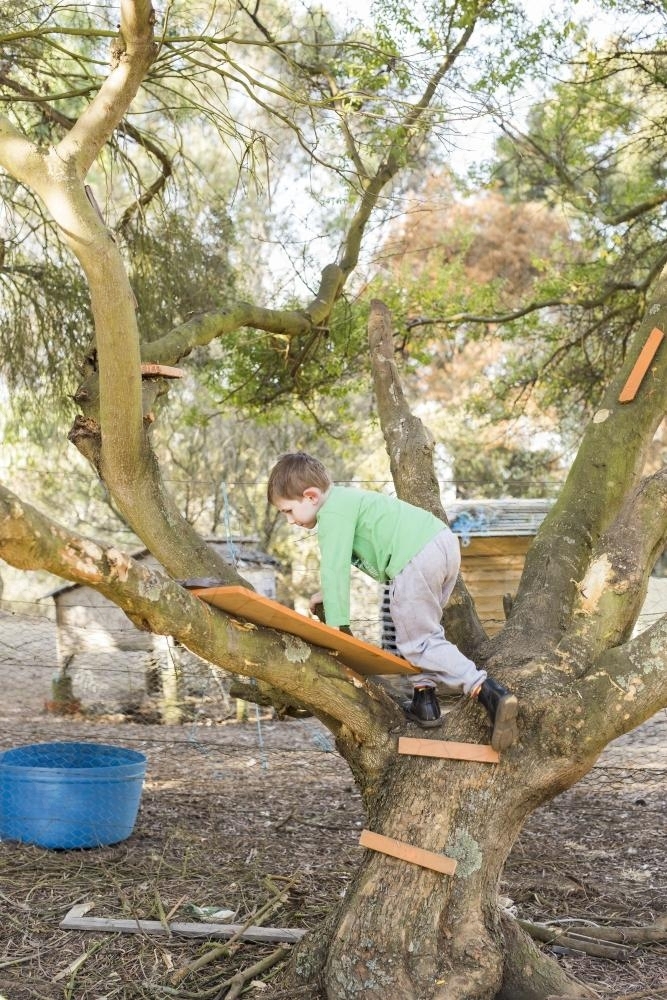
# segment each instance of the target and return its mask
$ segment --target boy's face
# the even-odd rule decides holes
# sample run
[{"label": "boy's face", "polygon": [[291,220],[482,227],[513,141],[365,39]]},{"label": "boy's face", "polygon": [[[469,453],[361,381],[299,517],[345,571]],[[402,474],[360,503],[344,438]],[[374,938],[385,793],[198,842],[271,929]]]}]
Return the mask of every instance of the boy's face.
[{"label": "boy's face", "polygon": [[321,489],[314,487],[306,489],[301,498],[289,499],[276,497],[273,502],[275,507],[284,514],[289,524],[293,524],[305,528],[311,528],[315,527],[318,512],[324,501],[326,495]]}]

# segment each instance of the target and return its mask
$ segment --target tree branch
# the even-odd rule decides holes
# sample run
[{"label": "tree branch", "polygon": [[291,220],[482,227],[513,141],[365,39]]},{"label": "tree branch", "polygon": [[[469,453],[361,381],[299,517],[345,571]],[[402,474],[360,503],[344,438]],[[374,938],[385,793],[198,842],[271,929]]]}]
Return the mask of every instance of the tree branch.
[{"label": "tree branch", "polygon": [[[536,138],[509,126],[504,122],[500,122],[501,129],[519,149],[522,145],[534,151],[537,156],[552,167],[559,180],[570,190],[579,196],[590,209],[591,205],[591,190],[582,187],[568,171],[564,163],[537,142]],[[595,214],[606,226],[616,226],[632,221],[661,206],[667,201],[667,193],[660,192],[630,208],[614,214],[602,210],[607,207],[602,199],[598,199],[595,203],[596,210]]]},{"label": "tree branch", "polygon": [[[429,510],[447,524],[447,519],[440,497],[439,487],[433,465],[434,438],[421,420],[412,413],[405,398],[394,356],[392,316],[385,304],[378,300],[372,300],[368,324],[369,346],[374,388],[380,423],[389,457],[392,476],[399,498]],[[468,655],[472,656],[486,636],[476,612],[471,598],[459,574],[455,588],[445,613],[447,632],[455,643]]]},{"label": "tree branch", "polygon": [[534,621],[540,620],[539,633],[546,649],[552,639],[562,637],[577,595],[577,582],[584,579],[601,536],[619,515],[626,496],[638,486],[649,446],[667,408],[667,348],[660,349],[634,400],[627,404],[618,403],[619,394],[653,326],[667,330],[667,274],[663,271],[645,318],[634,337],[622,368],[609,385],[599,409],[588,426],[559,498],[543,523],[527,556],[523,576],[514,604],[507,636],[508,643],[515,627],[525,634],[535,636]]},{"label": "tree branch", "polygon": [[[144,208],[164,187],[172,172],[172,162],[170,158],[159,145],[128,122],[120,121],[117,130],[120,135],[126,135],[149,153],[160,165],[160,174],[148,188],[126,208],[117,227],[121,233],[140,208]],[[69,96],[83,96],[91,92],[91,87],[83,89],[77,93],[42,96],[24,85],[10,78],[8,74],[0,70],[0,82],[27,101],[40,106],[44,117],[60,125],[69,131],[75,126],[75,120],[53,107],[49,102],[63,99]]]},{"label": "tree branch", "polygon": [[667,705],[667,615],[625,644],[609,650],[598,658],[593,668],[578,684],[583,710],[581,722],[585,736],[585,751],[600,752],[609,741],[637,727]]},{"label": "tree branch", "polygon": [[135,303],[120,250],[88,198],[83,183],[85,171],[127,109],[153,57],[152,9],[148,0],[123,0],[121,7],[121,44],[116,56],[120,62],[89,108],[56,147],[42,151],[26,141],[6,120],[0,120],[0,153],[13,175],[34,189],[48,207],[67,244],[77,257],[88,279],[96,333],[96,362],[100,395],[93,415],[87,413],[82,441],[125,520],[175,576],[213,575],[232,583],[239,575],[211,550],[181,515],[169,493],[165,490],[143,421],[141,362]]},{"label": "tree branch", "polygon": [[58,152],[64,161],[75,160],[80,178],[85,176],[100,151],[124,116],[157,52],[157,48],[153,37],[154,13],[150,0],[121,0],[121,25],[118,43],[111,51],[116,65],[101,87],[97,95],[84,111],[74,126],[58,145]]},{"label": "tree branch", "polygon": [[291,339],[307,333],[326,322],[341,288],[343,277],[339,265],[329,264],[323,270],[317,295],[301,310],[281,310],[269,309],[246,302],[236,302],[228,306],[192,317],[160,338],[142,346],[142,359],[147,362],[174,363],[186,356],[196,347],[202,347],[217,339],[243,327],[256,329]]},{"label": "tree branch", "polygon": [[216,666],[249,677],[254,677],[282,691],[330,724],[342,753],[352,761],[363,757],[371,776],[369,780],[376,779],[394,752],[394,739],[388,732],[402,721],[402,712],[378,684],[369,683],[338,662],[335,655],[274,630],[243,624],[198,599],[157,570],[152,570],[112,546],[105,546],[62,527],[0,485],[0,557],[18,569],[44,570],[76,583],[93,588],[120,607],[138,627],[160,634],[170,635],[199,656]]},{"label": "tree branch", "polygon": [[636,490],[628,495],[617,517],[600,538],[591,555],[591,560],[584,579],[578,582],[571,627],[557,648],[562,663],[569,662],[577,675],[602,651],[617,646],[628,638],[645,598],[649,576],[657,558],[667,544],[667,467],[641,482]]},{"label": "tree branch", "polygon": [[43,175],[44,169],[38,147],[24,136],[4,115],[0,115],[0,165],[19,181],[25,182],[37,172]]},{"label": "tree branch", "polygon": [[389,143],[384,156],[374,176],[368,180],[364,177],[364,187],[357,210],[349,226],[341,251],[340,261],[345,278],[354,270],[358,262],[362,237],[370,217],[377,205],[381,192],[399,171],[407,158],[407,151],[418,135],[420,122],[433,100],[440,84],[468,43],[475,29],[477,21],[474,16],[461,34],[458,41],[447,54],[429,80],[421,97],[410,109],[394,131],[394,137]]}]

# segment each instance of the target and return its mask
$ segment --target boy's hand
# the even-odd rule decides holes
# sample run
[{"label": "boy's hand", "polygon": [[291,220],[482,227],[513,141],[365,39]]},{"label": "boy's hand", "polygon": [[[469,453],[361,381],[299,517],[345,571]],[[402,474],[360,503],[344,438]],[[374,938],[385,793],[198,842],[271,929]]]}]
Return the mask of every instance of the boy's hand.
[{"label": "boy's hand", "polygon": [[322,622],[326,623],[322,595],[319,591],[311,597],[309,604],[310,612]]},{"label": "boy's hand", "polygon": [[312,595],[309,601],[309,606],[311,613],[316,613],[316,605],[323,605],[323,596],[321,592],[317,592]]}]

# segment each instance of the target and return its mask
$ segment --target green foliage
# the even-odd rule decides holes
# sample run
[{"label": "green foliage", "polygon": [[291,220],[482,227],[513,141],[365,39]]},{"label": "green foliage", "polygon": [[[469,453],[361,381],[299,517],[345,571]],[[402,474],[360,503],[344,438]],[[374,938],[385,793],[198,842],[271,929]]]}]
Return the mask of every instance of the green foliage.
[{"label": "green foliage", "polygon": [[[509,135],[499,146],[494,180],[508,207],[546,205],[551,221],[540,244],[505,247],[507,228],[493,232],[488,219],[456,216],[462,195],[452,188],[446,235],[431,255],[420,249],[378,289],[395,313],[405,371],[417,396],[432,393],[444,406],[435,384],[472,349],[502,340],[504,349],[475,371],[484,392],[469,399],[503,421],[526,404],[561,415],[564,428],[588,412],[621,359],[664,251],[661,233],[665,104],[660,58],[627,45],[595,50],[566,11],[534,24],[517,2],[376,0],[374,28],[357,25],[344,31],[328,13],[273,2],[256,6],[177,2],[168,7],[159,55],[131,112],[95,168],[94,180],[108,224],[122,240],[136,294],[142,339],[153,341],[195,313],[218,309],[239,293],[277,307],[300,308],[292,288],[274,275],[274,257],[264,254],[265,274],[256,267],[258,241],[300,242],[306,283],[314,289],[320,252],[312,235],[318,224],[331,259],[373,171],[396,140],[395,163],[433,174],[440,151],[425,136],[447,137],[454,121],[498,105],[528,77],[544,70],[545,49],[556,59],[569,47],[579,47],[571,71],[531,113],[527,136]],[[356,394],[367,381],[365,311],[340,299],[327,325],[292,339],[245,329],[189,357],[188,365],[221,413],[232,407],[266,426],[291,410],[334,433],[358,406]],[[77,366],[90,341],[91,322],[82,283],[32,198],[3,177],[3,197],[14,205],[4,249],[0,340],[9,384],[29,387],[29,406],[43,393],[72,393]],[[99,84],[116,27],[111,8],[58,2],[54,8],[11,0],[0,9],[0,29],[8,55],[0,70],[0,99],[27,133],[45,145],[63,135]],[[494,465],[493,477],[516,479],[545,460],[538,452],[517,458],[511,447]],[[444,64],[448,75],[422,120],[406,129],[405,114]],[[284,207],[283,182],[307,191],[312,211],[307,221]],[[182,414],[184,429],[198,426],[194,408]],[[414,186],[422,192],[429,186],[413,172]],[[250,206],[253,175],[258,201]],[[276,191],[276,206],[264,196]]]},{"label": "green foliage", "polygon": [[262,420],[284,419],[284,409],[305,413],[319,408],[322,396],[326,396],[338,406],[343,405],[344,398],[358,388],[359,380],[367,377],[365,310],[352,308],[342,299],[335,308],[328,326],[289,338],[260,331],[243,331],[232,335],[225,340],[225,352],[199,370],[207,390],[219,400],[220,405],[237,407]]},{"label": "green foliage", "polygon": [[503,391],[508,397],[521,386],[533,386],[542,405],[556,407],[565,415],[591,415],[603,390],[622,362],[629,339],[643,317],[646,301],[667,257],[663,218],[667,195],[663,153],[667,111],[663,72],[651,39],[625,38],[599,46],[581,43],[568,77],[555,84],[546,99],[531,109],[527,132],[503,139],[498,146],[499,161],[494,172],[509,199],[541,198],[568,218],[575,252],[547,271],[534,294],[535,301],[559,303],[541,311],[539,324],[530,326],[523,320],[506,329],[505,337],[526,347],[523,355],[517,351],[505,376]]},{"label": "green foliage", "polygon": [[[571,447],[624,358],[628,343],[644,313],[646,302],[667,258],[664,227],[667,193],[663,154],[667,115],[663,68],[657,42],[648,32],[657,19],[640,22],[645,35],[627,35],[596,45],[580,26],[564,25],[558,42],[572,47],[568,73],[559,65],[557,78],[545,98],[533,104],[525,134],[507,124],[489,178],[491,190],[502,194],[506,209],[493,208],[493,195],[471,201],[469,213],[453,187],[428,192],[441,228],[429,227],[422,202],[419,228],[421,243],[409,236],[388,250],[402,262],[391,265],[392,281],[380,293],[394,310],[407,368],[417,380],[428,364],[432,396],[434,374],[446,381],[457,370],[456,358],[470,358],[471,344],[489,352],[494,341],[503,345],[489,356],[482,383],[477,369],[471,367],[468,403],[474,421],[509,421],[521,413],[554,420],[566,447]],[[553,220],[540,236],[539,205],[543,217]],[[523,278],[514,263],[523,261]],[[542,26],[532,38],[537,45]]]},{"label": "green foliage", "polygon": [[[5,203],[5,221],[0,249],[0,375],[10,390],[19,411],[26,415],[34,405],[37,413],[44,406],[67,410],[70,406],[67,394],[72,392],[78,366],[93,333],[88,291],[82,276],[70,259],[64,257],[50,226],[30,209],[24,214],[25,202],[20,203],[21,194],[7,178],[0,176],[0,193]],[[41,242],[41,252],[36,253],[36,245]]]},{"label": "green foliage", "polygon": [[98,540],[119,543],[132,549],[139,543],[114,510],[109,495],[102,482],[91,474],[90,466],[67,439],[68,417],[61,414],[62,407],[29,397],[25,391],[20,391],[12,400],[13,406],[0,405],[0,438],[3,444],[0,465],[3,482],[29,502],[56,519],[86,533],[94,532]]},{"label": "green foliage", "polygon": [[112,10],[101,5],[69,4],[57,3],[58,31],[53,30],[54,5],[39,2],[28,3],[23,0],[11,0],[0,5],[0,44],[4,53],[0,70],[0,106],[11,115],[29,137],[45,145],[63,132],[57,117],[76,118],[82,112],[102,81],[108,59],[108,40],[117,30]]},{"label": "green foliage", "polygon": [[137,313],[142,341],[155,340],[193,315],[218,308],[232,300],[235,294],[235,280],[230,259],[234,244],[234,229],[223,205],[213,202],[199,213],[195,206],[184,206],[180,211],[166,210],[155,218],[137,216],[126,230],[130,277],[137,302]]}]

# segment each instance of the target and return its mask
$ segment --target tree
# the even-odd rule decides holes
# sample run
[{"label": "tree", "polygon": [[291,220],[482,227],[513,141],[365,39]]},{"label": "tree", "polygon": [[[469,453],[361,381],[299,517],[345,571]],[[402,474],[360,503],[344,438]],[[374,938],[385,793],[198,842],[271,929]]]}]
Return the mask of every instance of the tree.
[{"label": "tree", "polygon": [[608,36],[592,36],[572,25],[574,50],[565,68],[547,55],[537,93],[522,126],[498,109],[497,117],[501,132],[488,175],[511,204],[537,201],[560,214],[570,231],[569,241],[555,255],[530,295],[524,295],[508,309],[482,310],[486,320],[501,323],[505,341],[516,344],[513,359],[499,382],[502,394],[508,401],[532,391],[539,406],[556,408],[563,422],[592,417],[608,382],[624,359],[631,337],[645,316],[648,301],[653,298],[667,259],[664,238],[665,201],[664,164],[661,154],[667,120],[665,112],[664,66],[651,33],[664,29],[664,11],[649,3],[650,21],[632,20],[637,4],[617,7],[617,16]]},{"label": "tree", "polygon": [[[119,549],[76,535],[4,488],[0,489],[0,556],[16,568],[43,569],[95,588],[119,605],[139,627],[170,635],[204,659],[256,680],[260,696],[307,707],[330,729],[361,790],[371,830],[456,858],[458,872],[451,878],[374,853],[367,856],[339,909],[298,951],[293,974],[318,979],[327,998],[474,1000],[586,996],[590,994],[538,951],[495,902],[503,862],[529,812],[586,774],[607,741],[634,727],[667,703],[667,617],[633,640],[631,634],[652,565],[667,540],[667,468],[644,476],[644,457],[667,404],[667,352],[661,350],[632,404],[620,406],[617,396],[650,328],[667,324],[667,276],[662,277],[622,368],[611,381],[588,428],[564,488],[530,551],[521,585],[505,629],[488,640],[460,581],[447,613],[447,629],[463,649],[519,692],[522,739],[493,767],[424,761],[397,754],[396,736],[407,729],[402,711],[382,688],[351,674],[327,653],[264,629],[239,632],[227,615],[213,610],[174,582],[185,576],[213,576],[239,583],[235,571],[207,548],[166,491],[151,443],[153,403],[164,387],[160,378],[142,379],[141,363],[175,364],[197,347],[249,326],[281,341],[286,365],[295,360],[292,345],[321,342],[332,310],[357,262],[364,232],[382,192],[410,159],[441,81],[454,71],[476,28],[511,10],[506,4],[463,2],[443,6],[438,35],[423,30],[423,40],[439,58],[419,97],[400,101],[399,122],[384,130],[382,156],[366,159],[350,127],[365,92],[341,95],[333,64],[298,61],[262,21],[256,25],[273,51],[309,79],[326,113],[339,106],[354,174],[353,206],[338,263],[325,265],[316,295],[301,309],[280,310],[238,302],[189,319],[158,337],[141,341],[123,256],[85,191],[86,174],[130,106],[156,55],[153,12],[148,0],[121,0],[113,69],[58,143],[40,145],[6,117],[0,120],[0,166],[42,200],[89,282],[96,348],[85,356],[74,438],[110,492],[119,511],[165,569],[148,571]],[[406,405],[394,357],[390,318],[381,302],[370,307],[368,334],[376,397],[398,495],[444,516],[432,467],[432,438]],[[479,707],[466,702],[447,715],[446,739],[484,742],[488,733]],[[408,29],[410,13],[393,2],[386,4]]]},{"label": "tree", "polygon": [[[472,318],[512,311],[516,303],[533,297],[543,275],[552,273],[554,259],[561,263],[568,251],[573,257],[579,249],[570,239],[562,216],[543,202],[509,201],[498,190],[462,194],[449,175],[430,178],[413,197],[414,209],[395,225],[383,249],[383,272],[373,285],[376,294],[391,306],[401,353],[404,357],[403,378],[411,400],[426,400],[429,424],[449,452],[459,497],[544,496],[551,488],[549,481],[562,482],[566,434],[557,411],[539,406],[516,390],[508,402],[500,386],[525,350],[525,342],[506,338],[504,324]],[[551,448],[535,446],[539,440],[551,442]]]},{"label": "tree", "polygon": [[[509,225],[507,235],[517,241],[518,261],[525,261],[524,249],[534,245],[532,268],[513,272],[498,252],[498,233],[483,214],[472,230],[454,225],[466,208],[454,207],[431,250],[444,241],[440,281],[431,279],[421,309],[401,296],[396,323],[414,352],[429,332],[458,347],[487,341],[490,326],[502,345],[503,362],[489,378],[494,398],[493,413],[512,416],[525,407],[555,414],[561,429],[578,442],[581,420],[592,417],[608,382],[623,361],[632,335],[641,321],[665,263],[664,221],[665,199],[663,148],[665,129],[664,67],[654,39],[664,26],[664,10],[653,4],[645,5],[649,19],[633,19],[637,4],[599,4],[615,14],[608,36],[587,33],[573,18],[567,26],[574,48],[565,62],[560,51],[544,53],[530,91],[534,96],[523,125],[491,95],[501,136],[481,176],[490,188],[489,211],[501,198]],[[419,201],[418,238],[427,246],[428,216],[423,196]],[[511,221],[538,211],[543,217],[523,235]],[[480,280],[471,280],[471,263],[494,263]],[[552,232],[549,243],[539,231],[546,220]],[[486,224],[488,231],[475,247],[474,235]],[[414,249],[413,235],[408,222],[405,243]],[[422,253],[418,267],[428,266],[428,254]]]}]

